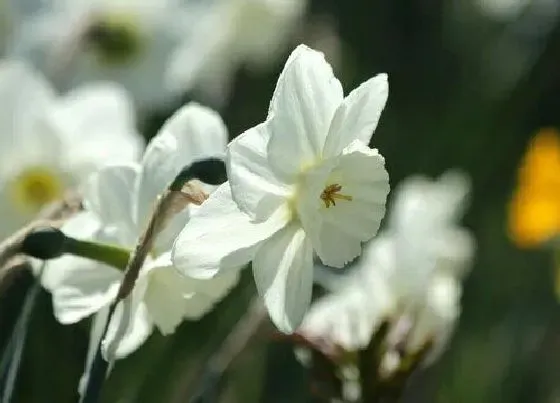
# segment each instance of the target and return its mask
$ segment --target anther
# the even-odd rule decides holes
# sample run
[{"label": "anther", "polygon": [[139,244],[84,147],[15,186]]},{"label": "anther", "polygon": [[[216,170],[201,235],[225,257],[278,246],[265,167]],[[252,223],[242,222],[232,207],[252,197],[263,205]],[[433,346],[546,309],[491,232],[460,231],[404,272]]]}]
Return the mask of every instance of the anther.
[{"label": "anther", "polygon": [[329,208],[332,204],[332,206],[336,206],[336,200],[342,200],[351,201],[353,200],[352,196],[342,194],[338,193],[342,190],[342,186],[338,184],[331,184],[326,187],[323,191],[320,196],[321,199],[324,203],[326,208]]}]

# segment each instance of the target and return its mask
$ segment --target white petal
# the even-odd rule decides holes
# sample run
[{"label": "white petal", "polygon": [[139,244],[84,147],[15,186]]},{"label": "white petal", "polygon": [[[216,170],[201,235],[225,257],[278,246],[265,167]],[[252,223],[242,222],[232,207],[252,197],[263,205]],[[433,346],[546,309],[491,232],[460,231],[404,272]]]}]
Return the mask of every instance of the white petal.
[{"label": "white petal", "polygon": [[447,343],[455,327],[456,322],[460,314],[460,309],[461,287],[459,282],[452,276],[443,275],[435,277],[427,290],[425,304],[415,322],[414,327],[407,341],[407,350],[414,352],[425,346],[430,341],[434,343],[429,355],[426,359],[425,364],[429,364],[440,355]]},{"label": "white petal", "polygon": [[419,174],[408,177],[397,185],[393,192],[392,209],[389,219],[389,224],[393,230],[397,231],[404,230],[411,227],[411,223],[415,220],[426,220],[425,218],[430,209],[429,195],[433,193],[433,183],[426,177]]},{"label": "white petal", "polygon": [[[234,270],[221,273],[210,279],[196,279],[191,277],[180,275],[180,278],[184,280],[184,284],[191,298],[194,292],[198,295],[204,295],[216,301],[220,299],[228,293],[237,283],[239,279],[239,272]],[[174,269],[174,276],[168,275],[168,279],[176,278],[180,273],[173,266],[171,250],[164,253],[153,262],[154,267],[168,267]],[[187,317],[192,317],[189,313]]]},{"label": "white petal", "polygon": [[220,299],[227,295],[238,282],[239,280],[239,271],[226,271],[218,275],[211,279],[205,280],[200,280],[196,285],[197,292],[196,295],[204,295],[216,302]]},{"label": "white petal", "polygon": [[48,288],[51,292],[53,300],[53,308],[54,314],[58,321],[64,324],[75,323],[97,311],[112,301],[116,294],[122,274],[116,270],[85,259],[65,257],[48,265],[48,270],[57,272],[58,281],[55,287]]},{"label": "white petal", "polygon": [[459,170],[448,170],[439,177],[437,181],[437,199],[441,202],[437,204],[441,211],[441,216],[450,222],[454,221],[458,221],[465,212],[466,206],[471,188],[471,181],[469,176],[465,173]]},{"label": "white petal", "polygon": [[53,90],[43,77],[34,70],[22,63],[11,61],[5,61],[0,64],[0,102],[2,106],[0,113],[0,173],[5,174],[16,173],[23,164],[57,165],[62,150],[58,134],[50,128],[44,114],[51,108],[55,98]]},{"label": "white petal", "polygon": [[313,304],[299,331],[309,338],[328,343],[328,345],[341,347],[348,351],[355,351],[366,347],[369,342],[374,331],[384,318],[388,311],[389,304],[388,291],[384,282],[374,283],[375,288],[366,289],[363,284],[356,281],[339,292],[330,294]]},{"label": "white petal", "polygon": [[[58,321],[65,324],[74,323],[96,312],[108,304],[115,296],[123,273],[111,267],[90,260],[72,256],[66,256],[49,262],[45,266],[41,280],[42,285],[52,293],[54,314]],[[68,221],[62,229],[67,234],[71,236],[79,234],[85,238],[96,238],[99,225],[89,212],[79,214]]]},{"label": "white petal", "polygon": [[56,112],[69,120],[76,129],[81,129],[83,132],[70,132],[66,133],[76,140],[85,140],[83,131],[91,130],[93,125],[105,139],[113,139],[116,134],[122,134],[134,127],[135,117],[134,106],[131,99],[125,89],[120,85],[109,82],[97,82],[85,85],[71,91],[59,99],[57,103]]},{"label": "white petal", "polygon": [[233,140],[228,147],[227,159],[228,177],[232,191],[232,195],[241,210],[256,220],[266,219],[289,194],[289,189],[271,171],[267,157],[267,146],[269,139],[269,124],[265,122],[245,132]]},{"label": "white petal", "polygon": [[363,83],[349,94],[340,105],[336,111],[333,118],[323,151],[324,158],[338,155],[342,150],[355,140],[359,140],[365,144],[369,144],[371,137],[377,126],[382,111],[386,103],[388,95],[387,74],[380,74]]},{"label": "white petal", "polygon": [[[344,150],[344,155],[330,161],[335,163],[330,173],[328,163],[316,168],[317,176],[313,170],[309,172],[303,187],[307,188],[300,204],[300,217],[306,230],[310,235],[315,251],[326,266],[342,267],[361,253],[361,243],[372,238],[377,232],[385,212],[385,203],[389,190],[388,175],[384,167],[384,159],[376,150],[372,150],[357,140]],[[340,194],[350,196],[353,200],[339,200],[328,208],[319,197],[325,185],[337,184],[341,186]]]},{"label": "white petal", "polygon": [[[389,282],[398,270],[397,265],[395,242],[394,237],[386,233],[386,231],[382,231],[375,237],[364,245],[362,254],[356,262],[356,268],[361,278],[360,282],[371,284],[380,282],[380,276],[384,282]],[[389,287],[393,288],[392,282]]]},{"label": "white petal", "polygon": [[134,187],[140,168],[137,164],[131,164],[127,165],[120,165],[108,166],[91,175],[84,187],[84,201],[86,208],[93,212],[98,216],[105,227],[112,227],[118,233],[118,237],[121,245],[130,247],[135,244],[138,230],[134,221],[133,216],[135,208],[134,191]]},{"label": "white petal", "polygon": [[198,281],[181,275],[171,266],[165,267],[157,267],[152,270],[149,275],[149,282],[144,299],[151,318],[153,322],[163,335],[172,334],[185,317],[189,298],[195,291],[195,283]]},{"label": "white petal", "polygon": [[176,112],[165,125],[162,130],[174,136],[178,139],[179,150],[185,165],[196,160],[212,156],[220,156],[224,154],[228,139],[228,131],[220,115],[211,109],[200,105],[196,103],[191,102]]},{"label": "white petal", "polygon": [[464,207],[464,201],[468,191],[468,182],[464,176],[450,174],[435,182],[424,177],[418,176],[408,178],[397,188],[390,224],[398,253],[398,268],[404,273],[398,276],[402,292],[412,298],[418,298],[425,290],[435,271],[442,272],[459,277],[463,275],[467,269],[474,253],[474,242],[469,232],[454,224]]},{"label": "white petal", "polygon": [[[189,13],[191,18],[190,26],[194,28],[185,36],[180,45],[176,47],[170,56],[164,76],[166,87],[176,93],[181,93],[191,90],[196,87],[208,95],[204,83],[209,82],[214,86],[216,81],[221,84],[227,82],[236,67],[237,59],[229,56],[233,44],[230,43],[233,37],[236,27],[227,13],[224,20],[224,14],[214,11],[209,13],[205,5],[197,9],[194,3],[190,7]],[[232,11],[237,7],[230,7]]]},{"label": "white petal", "polygon": [[172,265],[153,268],[149,275],[149,284],[144,299],[149,313],[153,322],[164,335],[173,333],[178,325],[186,318],[193,319],[198,319],[208,312],[237,282],[238,271],[227,272],[208,280],[199,280],[181,275]]},{"label": "white petal", "polygon": [[313,163],[321,154],[332,118],[336,109],[343,100],[343,92],[340,83],[334,76],[331,66],[324,60],[324,55],[301,44],[294,51],[289,58],[279,78],[271,103],[269,113],[271,136],[268,146],[268,158],[274,172],[289,180],[300,171],[302,165]]},{"label": "white petal", "polygon": [[397,301],[393,291],[389,276],[395,271],[395,264],[393,243],[389,237],[380,235],[364,246],[364,252],[352,267],[337,276],[338,286],[334,292],[314,303],[301,328],[304,334],[328,343],[334,346],[341,346],[349,351],[365,348],[369,342],[374,331],[380,324],[394,312]]},{"label": "white petal", "polygon": [[285,228],[260,245],[253,261],[253,272],[258,292],[262,297],[272,320],[279,330],[285,333],[293,333],[301,323],[309,306],[311,299],[313,276],[313,253],[311,244],[304,231],[298,224],[294,223]]},{"label": "white petal", "polygon": [[453,275],[457,278],[462,278],[469,270],[475,253],[476,243],[472,234],[467,229],[456,227],[451,227],[444,231],[434,233],[433,238],[434,243],[432,251],[436,254],[437,258],[436,268],[438,272],[444,272]]},{"label": "white petal", "polygon": [[415,175],[407,178],[396,187],[390,224],[393,229],[406,231],[411,228],[422,226],[427,230],[435,227],[442,228],[449,226],[459,219],[465,208],[465,204],[470,188],[470,182],[467,176],[457,171],[448,171],[435,181],[423,176]]},{"label": "white petal", "polygon": [[142,300],[146,289],[146,283],[139,279],[131,295],[118,304],[110,323],[107,332],[102,344],[102,351],[105,357],[110,362],[116,359],[124,358],[136,350],[147,340],[153,329],[153,325],[150,319],[148,311],[146,306]]},{"label": "white petal", "polygon": [[136,160],[143,146],[143,140],[136,129],[134,107],[130,98],[123,88],[115,84],[109,83],[97,83],[84,86],[69,93],[54,105],[50,115],[63,137],[68,155],[67,166],[77,176],[87,175],[92,170],[108,164],[127,163]]},{"label": "white petal", "polygon": [[158,134],[150,143],[147,148],[142,162],[143,170],[138,184],[139,194],[139,201],[138,222],[145,221],[149,215],[156,199],[184,167],[197,160],[213,156],[223,156],[227,142],[228,136],[227,130],[220,116],[212,110],[195,103],[189,103],[180,109],[168,119]]},{"label": "white petal", "polygon": [[284,207],[280,207],[269,219],[261,223],[252,223],[249,216],[240,211],[232,198],[229,183],[225,182],[203,204],[185,227],[177,239],[173,248],[172,257],[173,263],[182,273],[198,278],[209,278],[214,276],[222,269],[237,269],[250,261],[254,255],[255,248],[263,241],[285,226],[290,218],[289,213]]}]

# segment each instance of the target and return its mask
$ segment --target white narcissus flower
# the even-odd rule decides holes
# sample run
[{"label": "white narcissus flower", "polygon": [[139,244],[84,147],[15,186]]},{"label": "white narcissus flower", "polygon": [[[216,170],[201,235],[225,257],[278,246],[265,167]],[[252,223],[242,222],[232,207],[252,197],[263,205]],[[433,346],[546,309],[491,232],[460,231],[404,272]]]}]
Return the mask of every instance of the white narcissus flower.
[{"label": "white narcissus flower", "polygon": [[474,241],[469,231],[457,224],[463,214],[470,187],[469,178],[465,175],[455,171],[448,171],[435,181],[421,176],[409,177],[395,189],[395,196],[388,222],[386,234],[394,244],[395,265],[398,269],[394,274],[394,288],[399,290],[399,298],[413,300],[420,295],[424,294],[434,273],[449,274],[456,278],[462,278],[470,264],[474,250]]},{"label": "white narcissus flower", "polygon": [[343,285],[319,300],[312,304],[298,332],[315,345],[319,347],[323,353],[335,355],[340,347],[346,351],[357,351],[367,346],[372,336],[373,332],[390,313],[393,308],[393,300],[382,278],[377,282],[368,283],[371,287],[364,287],[359,273],[352,273]]},{"label": "white narcissus flower", "polygon": [[462,294],[461,282],[450,274],[439,274],[434,276],[427,289],[425,295],[423,302],[416,311],[416,316],[412,316],[414,323],[407,337],[406,347],[408,352],[414,353],[420,351],[430,343],[428,353],[425,358],[424,363],[429,364],[439,357],[446,346],[455,328],[456,323],[459,318],[461,310],[460,302]]},{"label": "white narcissus flower", "polygon": [[227,98],[230,82],[239,67],[243,65],[251,69],[262,69],[276,62],[296,32],[307,6],[307,0],[215,0],[193,25],[192,34],[186,38],[171,59],[166,76],[168,88],[187,90],[195,88],[213,101]]},{"label": "white narcissus flower", "polygon": [[130,99],[121,87],[107,83],[93,83],[70,92],[64,96],[58,96],[46,80],[33,70],[18,62],[0,61],[0,102],[2,106],[0,114],[0,217],[1,221],[0,238],[12,232],[36,215],[47,203],[60,199],[68,188],[76,185],[94,170],[105,164],[135,160],[144,143],[136,130],[134,112]]},{"label": "white narcissus flower", "polygon": [[[108,243],[132,250],[145,227],[157,198],[185,165],[206,157],[223,155],[227,140],[227,131],[220,117],[214,112],[196,104],[188,104],[173,115],[165,124],[158,135],[149,143],[141,163],[106,167],[90,177],[84,189],[84,200],[86,211],[71,219],[62,229],[69,236]],[[127,302],[132,304],[129,326],[124,336],[117,341],[116,357],[121,358],[136,350],[148,337],[155,327],[163,334],[171,334],[185,318],[196,319],[202,316],[236,284],[238,277],[236,272],[225,273],[210,280],[198,280],[180,275],[173,267],[170,258],[172,244],[176,235],[189,219],[190,212],[188,208],[173,219],[165,230],[159,234]],[[74,323],[96,313],[95,324],[105,321],[108,308],[115,296],[123,275],[121,271],[97,262],[77,257],[66,256],[47,263],[41,278],[42,283],[52,294],[54,313],[58,321],[64,324]],[[123,320],[123,303],[119,303],[111,321],[104,346],[112,345],[116,330]],[[92,330],[92,345],[100,341],[102,326],[93,325]]]},{"label": "white narcissus flower", "polygon": [[310,302],[313,277],[313,255],[315,251],[324,264],[341,268],[360,254],[362,243],[375,235],[385,212],[385,202],[389,190],[388,175],[384,167],[384,160],[377,150],[369,148],[368,144],[386,102],[388,91],[386,74],[379,75],[365,82],[344,98],[341,85],[321,53],[300,44],[289,58],[277,84],[271,103],[267,120],[239,136],[228,145],[227,164],[229,182],[216,190],[177,239],[173,253],[174,263],[184,274],[209,278],[222,271],[233,271],[252,260],[256,286],[276,326],[284,332],[293,332],[300,323]]},{"label": "white narcissus flower", "polygon": [[23,8],[20,0],[12,0],[14,9],[20,14],[19,24],[16,28],[8,50],[10,56],[29,60],[37,67],[60,80],[63,87],[73,86],[96,79],[105,79],[118,82],[129,90],[139,105],[147,107],[171,101],[173,96],[164,86],[164,77],[167,66],[178,45],[191,36],[193,25],[209,7],[203,3],[178,0],[46,0],[41,7]]},{"label": "white narcissus flower", "polygon": [[449,172],[435,182],[422,177],[409,178],[394,191],[395,196],[390,214],[388,228],[367,244],[354,270],[341,287],[314,304],[299,331],[305,336],[330,347],[337,346],[350,351],[358,350],[366,347],[380,323],[387,320],[392,326],[389,337],[396,344],[405,340],[406,351],[414,354],[431,342],[431,348],[425,363],[433,361],[444,348],[460,314],[461,280],[472,260],[474,245],[471,233],[456,224],[464,208],[465,198],[468,192],[468,182],[464,176]]}]

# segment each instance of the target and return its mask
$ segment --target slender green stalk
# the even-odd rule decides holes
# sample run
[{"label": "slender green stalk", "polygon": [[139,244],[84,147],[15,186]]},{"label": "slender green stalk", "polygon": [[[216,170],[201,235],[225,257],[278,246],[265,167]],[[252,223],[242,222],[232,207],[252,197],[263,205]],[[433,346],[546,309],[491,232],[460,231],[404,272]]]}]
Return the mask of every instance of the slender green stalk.
[{"label": "slender green stalk", "polygon": [[131,253],[127,250],[117,246],[88,241],[74,239],[74,238],[66,237],[66,253],[104,263],[123,271],[125,270]]}]

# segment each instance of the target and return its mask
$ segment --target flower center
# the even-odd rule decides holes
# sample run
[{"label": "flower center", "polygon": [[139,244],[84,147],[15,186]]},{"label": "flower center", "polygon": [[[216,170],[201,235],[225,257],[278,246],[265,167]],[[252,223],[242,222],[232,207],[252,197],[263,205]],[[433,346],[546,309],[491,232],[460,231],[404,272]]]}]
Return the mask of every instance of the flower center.
[{"label": "flower center", "polygon": [[48,203],[58,199],[63,195],[63,184],[60,178],[51,170],[40,167],[35,167],[27,169],[18,175],[12,183],[10,192],[14,205],[24,212],[36,212],[42,207]]},{"label": "flower center", "polygon": [[352,196],[339,193],[342,189],[342,186],[338,184],[332,184],[327,186],[326,186],[320,196],[321,199],[324,203],[326,208],[329,208],[332,204],[332,206],[336,206],[336,200],[342,200],[351,201],[353,200]]},{"label": "flower center", "polygon": [[100,16],[90,27],[85,34],[85,40],[93,49],[97,57],[100,64],[111,65],[125,64],[132,61],[141,53],[142,47],[142,36],[137,22],[131,15],[119,13],[115,13]]}]

